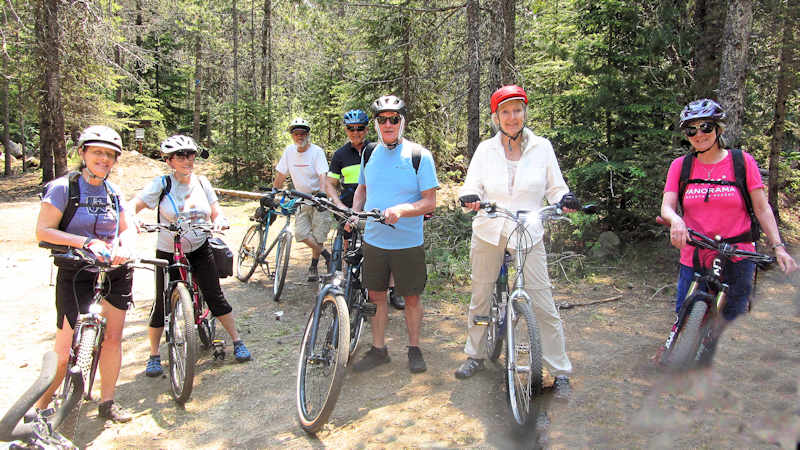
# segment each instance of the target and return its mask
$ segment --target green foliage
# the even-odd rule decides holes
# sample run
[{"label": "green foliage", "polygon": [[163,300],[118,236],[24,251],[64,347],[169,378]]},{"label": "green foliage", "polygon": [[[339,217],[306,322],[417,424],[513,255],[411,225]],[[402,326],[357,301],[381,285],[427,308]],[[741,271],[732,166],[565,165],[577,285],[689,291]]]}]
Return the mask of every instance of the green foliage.
[{"label": "green foliage", "polygon": [[469,259],[471,232],[471,222],[474,214],[465,213],[459,208],[440,206],[435,210],[433,218],[425,222],[424,228],[426,253],[426,262],[429,266],[428,276],[434,282],[438,281],[463,285],[468,284],[471,271]]}]

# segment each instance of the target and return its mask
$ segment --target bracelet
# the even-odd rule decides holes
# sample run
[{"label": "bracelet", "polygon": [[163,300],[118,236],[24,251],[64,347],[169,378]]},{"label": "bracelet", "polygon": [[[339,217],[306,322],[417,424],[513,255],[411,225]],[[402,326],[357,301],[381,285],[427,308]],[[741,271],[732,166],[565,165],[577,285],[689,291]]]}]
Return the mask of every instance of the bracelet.
[{"label": "bracelet", "polygon": [[90,247],[88,247],[90,243],[93,239],[94,238],[88,237],[87,237],[82,246],[83,249],[87,249]]},{"label": "bracelet", "polygon": [[773,251],[779,247],[785,247],[785,243],[781,242],[778,243],[772,246]]}]

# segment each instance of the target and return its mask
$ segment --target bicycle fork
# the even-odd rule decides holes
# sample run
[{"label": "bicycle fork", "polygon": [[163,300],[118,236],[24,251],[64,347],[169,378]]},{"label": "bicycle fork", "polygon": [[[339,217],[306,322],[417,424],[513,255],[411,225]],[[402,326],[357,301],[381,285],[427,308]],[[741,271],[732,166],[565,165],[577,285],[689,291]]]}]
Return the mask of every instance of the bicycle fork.
[{"label": "bicycle fork", "polygon": [[334,316],[332,326],[326,331],[330,334],[325,337],[326,345],[321,348],[321,352],[315,353],[316,342],[318,337],[319,323],[324,298],[329,293],[334,296],[339,295],[343,295],[341,290],[338,286],[332,285],[328,285],[319,292],[316,301],[315,306],[312,312],[311,334],[308,343],[309,347],[307,351],[309,365],[325,364],[330,362],[328,355],[329,344],[338,342],[338,315]]}]

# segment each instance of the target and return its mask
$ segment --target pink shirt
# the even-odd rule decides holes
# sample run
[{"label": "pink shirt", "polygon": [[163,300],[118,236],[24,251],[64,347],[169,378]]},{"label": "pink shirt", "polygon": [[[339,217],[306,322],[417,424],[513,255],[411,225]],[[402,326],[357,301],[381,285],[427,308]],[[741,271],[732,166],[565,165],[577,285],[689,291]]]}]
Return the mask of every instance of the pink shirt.
[{"label": "pink shirt", "polygon": [[[737,187],[730,185],[698,184],[687,185],[683,201],[683,219],[688,227],[712,238],[716,235],[728,238],[750,231],[751,222],[742,196]],[[703,164],[698,159],[694,161],[689,179],[735,180],[732,155],[729,151],[725,158],[716,164]],[[746,171],[747,185],[750,192],[764,187],[756,161],[750,154],[743,152]],[[673,160],[669,169],[664,191],[678,193],[680,176],[684,156]],[[695,247],[687,245],[681,251],[680,263],[692,267],[692,257]],[[700,260],[706,266],[713,255],[711,251],[700,250]],[[740,243],[736,246],[742,250],[755,251],[753,243]],[[705,200],[708,192],[708,201]]]}]

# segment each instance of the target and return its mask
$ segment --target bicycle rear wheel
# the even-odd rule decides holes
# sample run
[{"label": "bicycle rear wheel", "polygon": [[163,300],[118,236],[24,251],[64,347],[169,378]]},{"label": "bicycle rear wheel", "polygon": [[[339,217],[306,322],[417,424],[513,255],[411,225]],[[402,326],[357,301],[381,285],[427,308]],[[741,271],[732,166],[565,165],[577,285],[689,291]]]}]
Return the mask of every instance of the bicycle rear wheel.
[{"label": "bicycle rear wheel", "polygon": [[171,292],[170,300],[171,310],[169,325],[169,336],[168,343],[170,380],[172,395],[177,403],[182,404],[188,400],[192,391],[194,373],[198,350],[192,300],[190,293],[186,285],[178,283]]},{"label": "bicycle rear wheel", "polygon": [[362,308],[367,302],[366,292],[359,286],[355,286],[351,291],[348,303],[349,307],[350,329],[350,339],[348,360],[355,355],[358,347],[366,318]]},{"label": "bicycle rear wheel", "polygon": [[196,287],[195,291],[198,296],[198,300],[197,304],[201,311],[201,314],[206,314],[205,318],[200,320],[197,324],[198,335],[201,343],[204,350],[207,350],[211,348],[215,337],[216,327],[216,318],[207,309],[207,305],[205,305],[204,298],[200,289]]},{"label": "bicycle rear wheel", "polygon": [[92,376],[92,369],[95,351],[94,350],[98,329],[92,326],[87,327],[85,326],[80,329],[81,334],[79,342],[79,346],[76,359],[76,365],[80,368],[84,385],[84,396],[87,400],[91,398],[91,390],[90,379]]},{"label": "bicycle rear wheel", "polygon": [[249,228],[245,234],[239,249],[237,257],[237,278],[243,282],[247,282],[254,272],[258,264],[258,258],[263,251],[261,246],[263,230],[258,223]]},{"label": "bicycle rear wheel", "polygon": [[670,347],[662,357],[662,361],[670,368],[679,370],[690,367],[694,361],[700,342],[702,323],[707,310],[708,306],[704,301],[700,300],[694,301],[694,296],[686,301],[693,302],[691,309],[682,326],[677,332]]},{"label": "bicycle rear wheel", "polygon": [[276,302],[280,300],[280,295],[282,291],[286,277],[289,261],[291,246],[291,241],[292,235],[290,231],[283,232],[277,239],[275,258],[275,267],[273,287],[273,298]]},{"label": "bicycle rear wheel", "polygon": [[501,305],[508,295],[506,290],[496,284],[495,289],[491,296],[490,301],[489,321],[486,334],[488,358],[492,361],[496,361],[502,352],[505,330],[505,311],[501,309]]},{"label": "bicycle rear wheel", "polygon": [[512,301],[508,307],[513,307],[512,322],[508,323],[506,353],[506,379],[507,397],[514,421],[514,425],[518,428],[526,426],[530,420],[536,420],[536,399],[542,392],[542,370],[541,347],[538,327],[531,309],[527,302],[523,301]]},{"label": "bicycle rear wheel", "polygon": [[317,432],[328,420],[338,398],[345,375],[344,370],[348,359],[349,323],[345,300],[342,296],[328,295],[324,297],[321,304],[319,319],[316,325],[316,342],[311,342],[311,332],[314,325],[313,312],[309,319],[302,342],[298,366],[296,393],[297,408],[300,424],[305,431],[312,434]]}]

